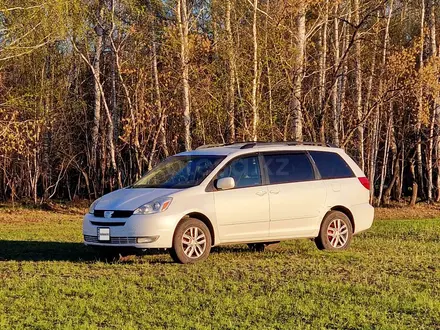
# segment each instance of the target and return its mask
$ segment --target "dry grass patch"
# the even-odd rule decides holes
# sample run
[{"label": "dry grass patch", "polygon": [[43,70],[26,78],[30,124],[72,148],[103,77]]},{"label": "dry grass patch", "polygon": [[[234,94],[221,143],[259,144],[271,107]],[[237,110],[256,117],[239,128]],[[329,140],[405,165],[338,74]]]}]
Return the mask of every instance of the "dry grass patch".
[{"label": "dry grass patch", "polygon": [[430,204],[426,203],[419,203],[412,207],[408,206],[408,204],[399,203],[395,203],[387,207],[381,207],[375,208],[375,219],[380,220],[391,220],[395,219],[399,220],[410,219],[429,219],[440,218],[440,203],[434,203]]}]

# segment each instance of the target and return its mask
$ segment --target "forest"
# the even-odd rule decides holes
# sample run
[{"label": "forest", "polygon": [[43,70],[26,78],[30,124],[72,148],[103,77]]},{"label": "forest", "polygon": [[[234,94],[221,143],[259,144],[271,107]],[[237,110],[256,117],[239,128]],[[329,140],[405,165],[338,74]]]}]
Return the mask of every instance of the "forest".
[{"label": "forest", "polygon": [[205,144],[241,141],[310,141],[335,144],[350,154],[365,172],[371,183],[371,202],[375,205],[386,205],[399,200],[413,205],[418,201],[440,202],[440,72],[438,27],[440,23],[439,0],[0,0],[0,201],[27,201],[38,204],[53,200],[94,199],[107,192],[129,185],[167,156]]}]

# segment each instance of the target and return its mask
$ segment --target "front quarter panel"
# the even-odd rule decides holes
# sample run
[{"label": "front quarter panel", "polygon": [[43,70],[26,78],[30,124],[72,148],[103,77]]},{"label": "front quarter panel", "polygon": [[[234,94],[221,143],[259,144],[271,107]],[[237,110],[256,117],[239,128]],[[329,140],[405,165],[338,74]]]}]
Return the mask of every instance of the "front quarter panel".
[{"label": "front quarter panel", "polygon": [[174,229],[183,217],[192,213],[199,213],[204,215],[210,220],[214,230],[215,237],[217,237],[217,225],[214,200],[214,196],[212,192],[205,192],[205,187],[199,186],[198,187],[190,188],[175,195],[171,204],[168,210],[163,213],[170,211],[170,214],[174,214],[176,220],[174,224]]},{"label": "front quarter panel", "polygon": [[[194,187],[172,194],[173,201],[167,210],[161,213],[145,215],[133,215],[128,218],[122,219],[110,219],[115,222],[122,221],[126,222],[124,226],[111,227],[111,237],[132,237],[159,236],[157,242],[140,244],[132,244],[126,245],[141,248],[171,248],[175,229],[181,219],[191,213],[200,213],[209,218],[213,226],[215,238],[217,235],[217,230],[213,194],[205,192],[203,187]],[[97,218],[92,214],[86,214],[83,220],[83,235],[97,236],[97,226],[93,225],[90,221],[103,221],[107,219]],[[99,243],[95,244],[85,243],[90,245],[111,246],[115,245]]]}]

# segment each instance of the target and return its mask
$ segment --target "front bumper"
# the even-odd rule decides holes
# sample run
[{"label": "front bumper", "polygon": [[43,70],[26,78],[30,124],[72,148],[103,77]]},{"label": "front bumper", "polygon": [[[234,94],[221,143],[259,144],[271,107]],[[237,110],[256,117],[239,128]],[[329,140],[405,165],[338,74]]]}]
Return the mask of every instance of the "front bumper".
[{"label": "front bumper", "polygon": [[[83,226],[84,244],[92,246],[125,247],[130,247],[143,249],[148,248],[171,248],[175,228],[179,220],[172,216],[166,216],[160,214],[140,215],[133,215],[127,218],[114,218],[108,219],[100,217],[96,217],[92,214],[85,215],[83,222]],[[98,227],[110,228],[110,242],[98,241]],[[147,243],[139,243],[139,238],[148,238],[155,241]],[[91,223],[93,220],[94,224]]]}]

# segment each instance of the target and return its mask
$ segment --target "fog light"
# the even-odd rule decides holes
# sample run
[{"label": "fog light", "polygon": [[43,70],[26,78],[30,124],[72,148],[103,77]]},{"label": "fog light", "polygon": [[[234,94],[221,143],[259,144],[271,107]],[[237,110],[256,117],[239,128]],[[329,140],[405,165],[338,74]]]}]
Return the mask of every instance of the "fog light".
[{"label": "fog light", "polygon": [[159,236],[150,236],[146,237],[138,237],[137,239],[137,243],[150,243],[154,242],[158,240]]}]

